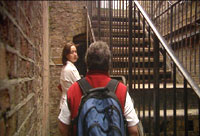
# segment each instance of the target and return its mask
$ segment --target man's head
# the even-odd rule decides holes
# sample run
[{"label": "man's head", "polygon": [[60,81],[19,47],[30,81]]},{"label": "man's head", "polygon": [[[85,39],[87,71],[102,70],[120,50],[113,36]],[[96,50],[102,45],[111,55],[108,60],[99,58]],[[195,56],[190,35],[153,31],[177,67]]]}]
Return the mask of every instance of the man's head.
[{"label": "man's head", "polygon": [[108,71],[109,69],[109,67],[111,59],[111,53],[109,49],[109,45],[108,47],[107,43],[101,41],[97,41],[97,42],[92,43],[89,47],[87,51],[85,59],[88,70],[99,70]]}]

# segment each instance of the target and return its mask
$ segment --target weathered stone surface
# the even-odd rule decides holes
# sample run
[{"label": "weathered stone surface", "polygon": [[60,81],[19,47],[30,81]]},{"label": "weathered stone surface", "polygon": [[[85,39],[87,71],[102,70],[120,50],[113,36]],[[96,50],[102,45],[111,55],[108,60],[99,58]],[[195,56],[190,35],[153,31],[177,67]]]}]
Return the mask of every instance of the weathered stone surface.
[{"label": "weathered stone surface", "polygon": [[1,119],[0,122],[0,135],[3,136],[5,135],[5,129],[6,131],[5,127],[5,124],[3,119]]},{"label": "weathered stone surface", "polygon": [[6,111],[9,110],[10,106],[10,97],[9,92],[6,88],[5,90],[0,90],[0,109],[1,113],[5,114]]},{"label": "weathered stone surface", "polygon": [[0,71],[0,80],[5,79],[7,78],[7,74],[6,59],[6,55],[5,46],[1,41],[0,43],[0,60],[1,64]]},{"label": "weathered stone surface", "polygon": [[43,79],[43,50],[43,27],[42,23],[43,15],[43,2],[39,1],[11,1],[13,2],[2,1],[0,5],[0,23],[0,63],[1,61],[0,70],[0,83],[5,83],[1,85],[0,94],[0,113],[2,113],[0,119],[0,133],[7,136],[20,135],[30,135],[29,131],[36,132],[32,136],[36,135],[38,136],[42,134],[42,127],[43,97],[42,87]]},{"label": "weathered stone surface", "polygon": [[61,94],[57,87],[59,83],[59,80],[62,62],[61,60],[62,50],[66,42],[73,41],[73,37],[75,37],[75,36],[86,32],[85,27],[86,29],[86,11],[83,6],[85,5],[85,1],[67,1],[59,2],[61,1],[57,1],[55,2],[50,2],[50,8],[49,6],[50,11],[49,16],[50,14],[50,38],[51,54],[50,59],[51,57],[51,63],[55,66],[51,66],[50,69],[51,78],[50,81],[50,131],[50,135],[58,136],[61,134],[59,134],[57,126],[58,120],[57,118],[59,113],[59,105]]}]

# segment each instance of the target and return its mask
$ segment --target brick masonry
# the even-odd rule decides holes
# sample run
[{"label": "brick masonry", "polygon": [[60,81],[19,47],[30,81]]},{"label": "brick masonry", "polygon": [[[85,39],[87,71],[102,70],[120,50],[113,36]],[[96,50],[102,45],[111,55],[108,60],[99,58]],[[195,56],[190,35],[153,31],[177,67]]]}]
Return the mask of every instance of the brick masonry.
[{"label": "brick masonry", "polygon": [[[59,107],[60,93],[57,88],[59,81],[60,73],[62,65],[61,64],[61,55],[62,49],[65,43],[74,39],[77,35],[86,33],[86,10],[84,9],[85,1],[49,1],[49,8],[47,13],[47,8],[48,6],[46,2],[36,1],[10,1],[12,2],[1,1],[0,4],[0,135],[4,136],[19,135],[19,136],[24,135],[38,136],[43,135],[59,136],[57,125],[57,118],[59,111]],[[50,72],[49,70],[49,66],[48,62],[50,62]],[[199,65],[196,66],[199,72]]]},{"label": "brick masonry", "polygon": [[57,116],[58,118],[59,110],[59,105],[61,94],[57,88],[57,86],[59,83],[60,72],[62,67],[61,59],[62,49],[65,43],[71,41],[73,41],[73,38],[78,35],[86,33],[86,9],[84,9],[85,2],[83,1],[62,1],[64,2],[56,1],[55,2],[51,1],[50,3],[49,1],[49,12],[50,36],[49,34],[50,40],[50,95],[50,99],[49,103],[50,107],[50,135],[55,136],[59,135],[58,126],[57,128],[58,121]]},{"label": "brick masonry", "polygon": [[43,47],[47,45],[48,37],[47,29],[45,25],[43,25],[43,19],[48,13],[44,11],[45,7],[47,11],[47,2],[35,1],[30,2],[26,1],[15,1],[9,2],[5,1],[1,1],[0,4],[0,59],[1,63],[0,68],[0,136],[17,136],[28,135],[35,136],[46,135],[47,122],[43,116],[43,111],[48,111],[43,106],[45,100],[44,95],[43,86],[43,67],[44,63],[43,58],[44,56]]}]

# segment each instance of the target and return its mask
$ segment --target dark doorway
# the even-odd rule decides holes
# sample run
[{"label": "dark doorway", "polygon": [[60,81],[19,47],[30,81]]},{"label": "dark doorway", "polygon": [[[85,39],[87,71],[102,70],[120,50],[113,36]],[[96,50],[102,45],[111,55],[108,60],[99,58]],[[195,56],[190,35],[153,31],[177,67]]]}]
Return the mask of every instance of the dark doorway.
[{"label": "dark doorway", "polygon": [[85,32],[84,34],[80,34],[74,37],[73,40],[74,43],[79,45],[77,48],[77,50],[79,58],[75,64],[75,65],[77,68],[81,76],[85,76],[87,71],[85,61],[85,56],[87,48],[86,36]]}]

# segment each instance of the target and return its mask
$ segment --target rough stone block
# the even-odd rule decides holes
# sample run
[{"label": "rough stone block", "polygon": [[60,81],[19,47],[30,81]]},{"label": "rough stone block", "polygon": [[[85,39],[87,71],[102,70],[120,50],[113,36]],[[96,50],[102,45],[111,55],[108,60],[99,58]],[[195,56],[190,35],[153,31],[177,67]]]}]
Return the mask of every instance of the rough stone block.
[{"label": "rough stone block", "polygon": [[5,136],[6,127],[5,126],[4,119],[1,119],[0,122],[0,134],[1,136]]},{"label": "rough stone block", "polygon": [[0,44],[0,60],[1,64],[0,71],[0,80],[2,80],[6,78],[7,78],[7,72],[6,59],[6,55],[5,46],[1,41]]},{"label": "rough stone block", "polygon": [[6,124],[6,136],[13,136],[14,134],[17,130],[17,126],[16,125],[17,121],[16,114],[14,114],[14,115],[7,119]]},{"label": "rough stone block", "polygon": [[10,96],[8,90],[9,89],[4,89],[6,90],[0,90],[0,109],[1,113],[3,113],[9,110],[10,108]]}]

